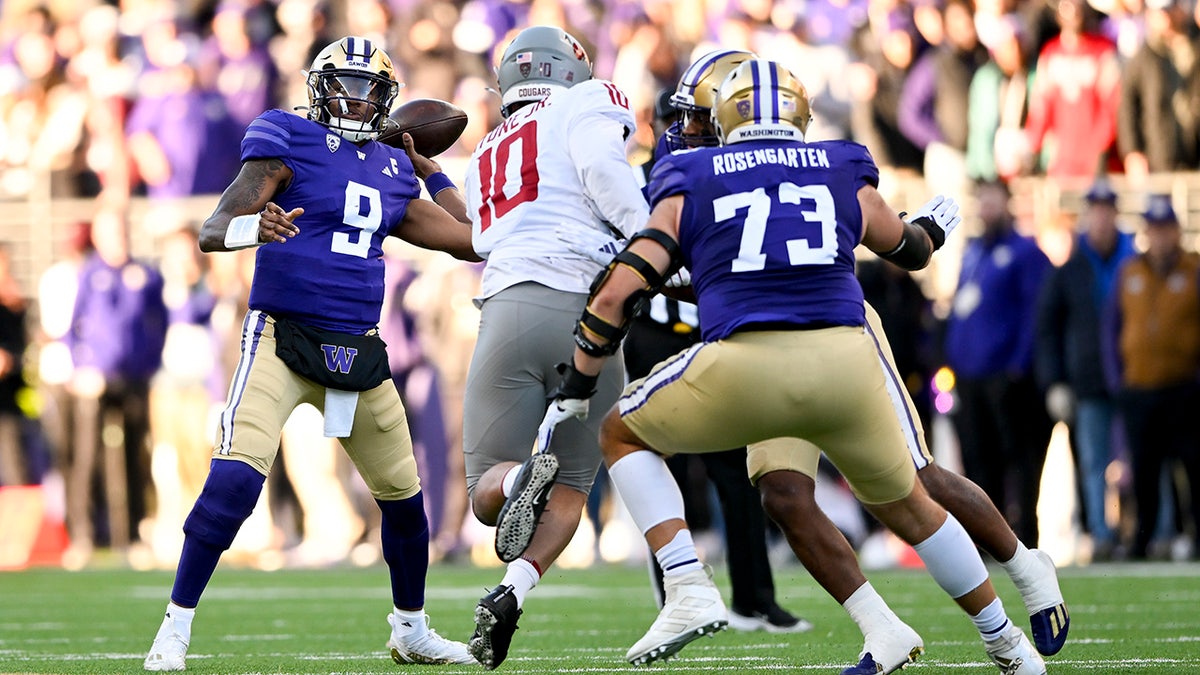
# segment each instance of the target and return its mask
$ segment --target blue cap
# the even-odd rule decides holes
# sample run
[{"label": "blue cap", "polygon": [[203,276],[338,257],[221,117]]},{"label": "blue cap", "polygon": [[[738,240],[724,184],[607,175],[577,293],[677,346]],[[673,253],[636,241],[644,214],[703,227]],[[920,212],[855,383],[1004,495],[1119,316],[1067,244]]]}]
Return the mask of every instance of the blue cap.
[{"label": "blue cap", "polygon": [[1178,220],[1172,204],[1170,195],[1164,194],[1152,194],[1148,198],[1145,210],[1142,215],[1148,224],[1178,224]]},{"label": "blue cap", "polygon": [[1093,183],[1086,193],[1084,199],[1089,203],[1105,203],[1115,205],[1117,200],[1117,195],[1110,185],[1107,180],[1101,179]]}]

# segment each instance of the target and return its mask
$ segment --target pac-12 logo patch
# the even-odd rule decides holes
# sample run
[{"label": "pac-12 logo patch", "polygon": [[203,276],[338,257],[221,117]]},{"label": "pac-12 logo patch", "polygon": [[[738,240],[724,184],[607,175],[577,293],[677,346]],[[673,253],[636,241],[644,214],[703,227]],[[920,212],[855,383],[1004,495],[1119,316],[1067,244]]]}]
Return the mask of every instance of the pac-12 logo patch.
[{"label": "pac-12 logo patch", "polygon": [[336,152],[340,147],[341,137],[330,132],[326,137],[326,143],[329,150],[332,153]]}]

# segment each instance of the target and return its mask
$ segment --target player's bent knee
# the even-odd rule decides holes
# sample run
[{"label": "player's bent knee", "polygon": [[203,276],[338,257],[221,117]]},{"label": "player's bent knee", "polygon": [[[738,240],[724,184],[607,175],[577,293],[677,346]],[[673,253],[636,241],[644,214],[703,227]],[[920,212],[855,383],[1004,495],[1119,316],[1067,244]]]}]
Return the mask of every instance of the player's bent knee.
[{"label": "player's bent knee", "polygon": [[183,529],[185,534],[223,550],[228,549],[242,524],[251,513],[257,501],[266,477],[249,464],[236,460],[213,460],[202,493],[185,521]]},{"label": "player's bent knee", "polygon": [[777,523],[785,523],[797,518],[804,517],[815,504],[815,485],[811,478],[801,473],[790,471],[772,471],[761,476],[757,483],[764,509],[769,517]]},{"label": "player's bent knee", "polygon": [[631,431],[615,409],[608,412],[601,424],[599,438],[601,450],[605,463],[610,466],[623,457],[633,452],[646,448],[644,443]]}]

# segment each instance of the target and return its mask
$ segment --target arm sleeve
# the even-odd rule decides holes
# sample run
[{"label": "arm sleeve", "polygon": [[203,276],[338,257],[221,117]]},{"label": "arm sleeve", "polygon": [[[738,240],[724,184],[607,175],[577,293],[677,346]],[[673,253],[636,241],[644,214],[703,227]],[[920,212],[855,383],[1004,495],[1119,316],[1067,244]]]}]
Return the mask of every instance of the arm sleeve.
[{"label": "arm sleeve", "polygon": [[[572,123],[566,140],[570,157],[585,191],[585,196],[592,201],[601,217],[628,237],[642,229],[649,217],[649,211],[635,176],[635,169],[628,161],[625,154],[625,138],[632,128],[619,118],[628,117],[629,124],[633,123],[632,115],[623,107],[624,114],[615,114],[600,107],[583,113]],[[617,108],[609,102],[607,108]]]}]

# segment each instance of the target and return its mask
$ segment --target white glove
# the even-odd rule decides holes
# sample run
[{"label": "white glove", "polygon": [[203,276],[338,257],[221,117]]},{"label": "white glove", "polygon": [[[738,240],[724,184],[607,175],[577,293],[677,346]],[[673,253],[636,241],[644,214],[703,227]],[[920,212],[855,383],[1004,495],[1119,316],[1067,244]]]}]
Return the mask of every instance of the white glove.
[{"label": "white glove", "polygon": [[539,425],[536,450],[538,453],[545,452],[549,447],[554,430],[559,423],[573,417],[583,420],[587,419],[589,408],[589,399],[560,399],[551,402],[541,424]]},{"label": "white glove", "polygon": [[567,249],[576,254],[593,261],[602,266],[607,266],[614,256],[626,247],[626,240],[616,238],[594,229],[582,227],[558,227],[555,231],[556,238],[565,245]]},{"label": "white glove", "polygon": [[1045,404],[1048,413],[1055,421],[1068,422],[1073,416],[1075,404],[1075,397],[1069,386],[1063,383],[1056,383],[1049,388],[1046,394]]},{"label": "white glove", "polygon": [[941,232],[940,241],[936,233],[929,228],[925,228],[929,233],[936,249],[941,247],[945,240],[962,221],[957,203],[951,198],[938,195],[929,201],[906,221],[911,224],[922,218],[927,218],[932,221]]},{"label": "white glove", "polygon": [[664,285],[667,287],[676,288],[687,286],[691,284],[691,279],[690,272],[684,267],[680,267],[678,271],[666,280]]}]

